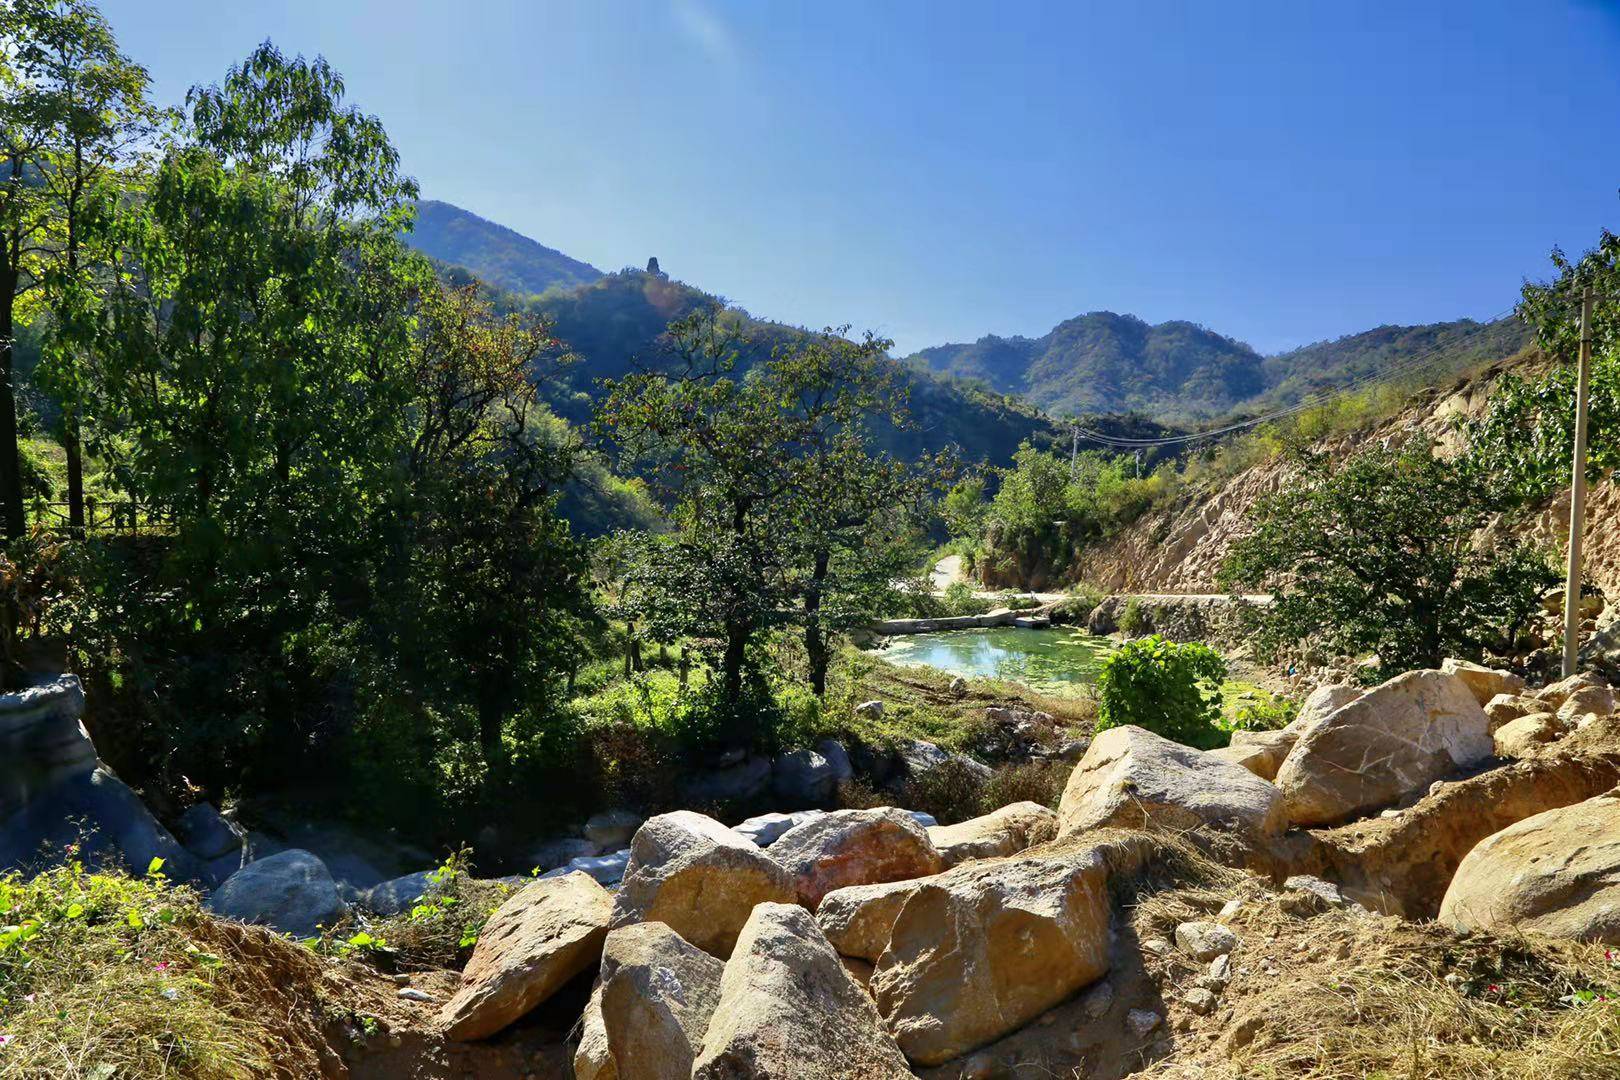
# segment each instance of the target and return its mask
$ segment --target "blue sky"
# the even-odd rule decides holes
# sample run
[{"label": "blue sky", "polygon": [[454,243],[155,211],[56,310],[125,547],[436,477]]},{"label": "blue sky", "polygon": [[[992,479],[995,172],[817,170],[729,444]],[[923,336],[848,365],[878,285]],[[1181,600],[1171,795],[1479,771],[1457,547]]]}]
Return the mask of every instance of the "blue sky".
[{"label": "blue sky", "polygon": [[1511,306],[1522,279],[1544,275],[1551,246],[1583,251],[1603,227],[1620,228],[1620,2],[1066,2],[602,0],[102,0],[128,52],[151,69],[160,98],[174,101],[269,37],[288,52],[321,53],[346,76],[351,100],[382,117],[426,196],[454,202],[607,270],[659,257],[666,271],[772,318],[814,326],[849,322],[894,337],[903,351],[992,332],[1040,335],[1061,319],[1097,308],[1197,321],[1269,351],[1379,325],[1493,315]]}]

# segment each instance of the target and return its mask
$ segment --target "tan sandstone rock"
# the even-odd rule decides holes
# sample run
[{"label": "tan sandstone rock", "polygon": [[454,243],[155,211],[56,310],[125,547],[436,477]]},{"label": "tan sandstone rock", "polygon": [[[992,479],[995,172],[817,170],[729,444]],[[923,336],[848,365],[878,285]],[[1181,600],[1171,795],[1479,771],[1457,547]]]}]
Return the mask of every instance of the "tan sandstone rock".
[{"label": "tan sandstone rock", "polygon": [[[1297,731],[1283,730],[1256,732],[1234,732],[1231,745],[1207,752],[1213,757],[1241,767],[1263,780],[1271,781],[1297,739]],[[1249,737],[1240,740],[1240,735]]]},{"label": "tan sandstone rock", "polygon": [[1538,712],[1509,721],[1496,730],[1492,736],[1495,754],[1500,757],[1517,759],[1531,756],[1541,747],[1556,741],[1571,730],[1572,725],[1549,712]]},{"label": "tan sandstone rock", "polygon": [[1614,699],[1613,692],[1608,686],[1582,686],[1572,691],[1558,707],[1556,714],[1559,718],[1574,724],[1589,713],[1604,717],[1614,712]]},{"label": "tan sandstone rock", "polygon": [[1545,703],[1550,711],[1556,711],[1573,692],[1585,688],[1605,688],[1609,685],[1603,678],[1589,672],[1581,672],[1567,677],[1546,687],[1530,695]]},{"label": "tan sandstone rock", "polygon": [[1522,677],[1507,671],[1489,668],[1479,664],[1459,659],[1448,659],[1442,662],[1441,671],[1458,677],[1475,697],[1477,703],[1483,706],[1499,695],[1518,695],[1526,686]]},{"label": "tan sandstone rock", "polygon": [[496,1033],[551,996],[559,988],[597,963],[613,911],[612,896],[591,877],[578,872],[529,884],[502,904],[486,923],[462,976],[460,989],[443,1007],[440,1014],[446,1037],[456,1042],[480,1039]]},{"label": "tan sandstone rock", "polygon": [[1493,733],[1505,724],[1525,716],[1547,711],[1544,703],[1535,698],[1524,695],[1500,694],[1492,698],[1484,707],[1488,722],[1489,730]]},{"label": "tan sandstone rock", "polygon": [[580,1022],[580,1040],[574,1056],[574,1080],[617,1080],[617,1065],[609,1049],[601,1011],[602,986],[599,980],[593,990]]},{"label": "tan sandstone rock", "polygon": [[1184,830],[1211,825],[1254,835],[1269,835],[1280,831],[1285,822],[1279,790],[1246,769],[1129,724],[1100,733],[1070,775],[1059,809],[1059,836],[1104,826],[1131,828]]},{"label": "tan sandstone rock", "polygon": [[1620,791],[1615,791],[1524,819],[1484,839],[1463,859],[1441,903],[1439,922],[1459,930],[1535,931],[1563,938],[1620,944]]},{"label": "tan sandstone rock", "polygon": [[851,976],[809,913],[800,906],[766,903],[754,908],[722,973],[719,1001],[691,1074],[693,1080],[900,1080],[912,1075],[871,1000]]},{"label": "tan sandstone rock", "polygon": [[719,998],[724,963],[686,941],[662,922],[648,922],[616,929],[609,934],[603,948],[600,1007],[605,1042],[618,1080],[674,1080],[689,1077]]},{"label": "tan sandstone rock", "polygon": [[875,963],[888,946],[893,923],[912,894],[924,883],[936,879],[930,877],[872,885],[850,886],[828,892],[816,910],[817,921],[833,946],[843,956],[854,957]]},{"label": "tan sandstone rock", "polygon": [[1473,692],[1456,676],[1437,671],[1412,671],[1390,680],[1329,715],[1303,734],[1277,774],[1276,785],[1282,792],[1288,818],[1294,825],[1329,825],[1373,811],[1426,788],[1432,781],[1489,757],[1493,750],[1487,719]]},{"label": "tan sandstone rock", "polygon": [[942,871],[944,863],[925,830],[908,812],[890,807],[836,811],[792,828],[766,850],[791,875],[800,901],[813,911],[827,892],[850,885],[875,884],[926,876]]},{"label": "tan sandstone rock", "polygon": [[1013,855],[1054,837],[1057,829],[1057,816],[1054,811],[1032,800],[1007,805],[991,813],[956,824],[929,827],[926,832],[948,868],[969,860]]},{"label": "tan sandstone rock", "polygon": [[664,922],[687,942],[722,958],[728,955],[753,906],[766,901],[791,902],[796,896],[792,880],[782,867],[750,840],[710,817],[689,811],[677,811],[652,817],[637,830],[631,845],[629,862],[617,897],[612,924],[615,928],[645,921]]},{"label": "tan sandstone rock", "polygon": [[920,884],[894,923],[889,946],[877,963],[871,983],[873,997],[906,1057],[921,1065],[936,1065],[978,1048],[1020,1027],[1108,971],[1109,921],[1106,862],[1101,852],[1093,850],[1058,858],[1031,857],[967,864]]}]

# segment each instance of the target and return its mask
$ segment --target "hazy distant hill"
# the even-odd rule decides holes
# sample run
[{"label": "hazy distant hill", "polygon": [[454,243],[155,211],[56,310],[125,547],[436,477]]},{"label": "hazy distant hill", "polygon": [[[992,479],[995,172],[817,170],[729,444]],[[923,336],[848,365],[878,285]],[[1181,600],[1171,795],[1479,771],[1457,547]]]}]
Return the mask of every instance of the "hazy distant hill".
[{"label": "hazy distant hill", "polygon": [[1309,394],[1341,388],[1352,382],[1395,370],[1407,373],[1406,378],[1446,378],[1469,367],[1513,355],[1531,342],[1531,331],[1522,323],[1512,317],[1484,324],[1468,319],[1414,326],[1388,326],[1309,345],[1267,358],[1262,366],[1267,389],[1260,397],[1263,404],[1290,405]]},{"label": "hazy distant hill", "polygon": [[1190,322],[1175,321],[1152,325],[1134,316],[1095,312],[1065,321],[1040,338],[987,336],[972,344],[949,344],[923,350],[907,360],[935,373],[980,381],[998,392],[1017,394],[1053,414],[1143,411],[1162,417],[1196,418],[1220,414],[1265,389],[1262,357],[1247,345]]},{"label": "hazy distant hill", "polygon": [[485,281],[517,293],[538,294],[553,286],[568,287],[589,283],[603,276],[596,268],[543,245],[508,228],[444,202],[425,200],[418,203],[418,218],[413,232],[406,237],[408,244],[440,261],[468,268]]}]

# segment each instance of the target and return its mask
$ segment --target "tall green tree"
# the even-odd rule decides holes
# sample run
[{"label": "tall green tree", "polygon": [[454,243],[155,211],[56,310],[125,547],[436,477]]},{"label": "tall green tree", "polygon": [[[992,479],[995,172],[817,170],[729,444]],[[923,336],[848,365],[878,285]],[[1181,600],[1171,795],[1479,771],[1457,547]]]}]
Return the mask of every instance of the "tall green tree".
[{"label": "tall green tree", "polygon": [[1297,480],[1257,504],[1251,516],[1252,532],[1235,542],[1219,577],[1224,587],[1251,592],[1272,591],[1272,603],[1257,611],[1261,641],[1275,649],[1294,649],[1313,645],[1350,658],[1374,653],[1385,675],[1416,667],[1435,667],[1449,655],[1477,659],[1486,648],[1506,646],[1538,605],[1541,593],[1556,580],[1544,553],[1514,539],[1479,543],[1479,532],[1502,507],[1485,486],[1474,484],[1461,463],[1436,456],[1427,441],[1417,440],[1397,447],[1369,449],[1343,462],[1308,453],[1299,458]]},{"label": "tall green tree", "polygon": [[147,147],[161,117],[147,99],[148,73],[121,52],[112,29],[95,5],[84,0],[17,0],[16,9],[34,30],[18,52],[34,90],[42,98],[50,126],[39,169],[49,222],[48,242],[41,279],[51,327],[40,374],[61,401],[70,527],[84,528],[84,487],[81,427],[86,394],[82,355],[93,344],[106,268],[110,262],[110,222],[132,181],[132,170],[139,152]]}]

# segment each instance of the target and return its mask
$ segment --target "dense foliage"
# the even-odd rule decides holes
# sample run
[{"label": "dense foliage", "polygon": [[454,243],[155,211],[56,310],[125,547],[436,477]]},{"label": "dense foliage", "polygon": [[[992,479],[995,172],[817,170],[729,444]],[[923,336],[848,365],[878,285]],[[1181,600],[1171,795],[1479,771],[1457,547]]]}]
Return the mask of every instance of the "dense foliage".
[{"label": "dense foliage", "polygon": [[1097,682],[1099,697],[1097,731],[1132,724],[1186,745],[1208,750],[1224,744],[1228,737],[1218,724],[1221,716],[1220,688],[1227,675],[1227,664],[1218,652],[1200,642],[1178,643],[1153,635],[1126,642],[1104,661]]},{"label": "dense foliage", "polygon": [[1467,464],[1436,456],[1427,441],[1414,440],[1404,445],[1366,450],[1344,462],[1305,452],[1297,458],[1298,478],[1285,489],[1259,502],[1252,515],[1253,531],[1234,544],[1220,575],[1223,584],[1238,591],[1273,592],[1273,603],[1257,610],[1261,643],[1275,650],[1317,647],[1332,656],[1377,655],[1378,670],[1386,675],[1416,667],[1436,667],[1447,656],[1478,658],[1484,650],[1506,648],[1536,609],[1542,592],[1556,580],[1545,554],[1508,534],[1481,545],[1475,536],[1502,507],[1487,486],[1473,482]]}]

